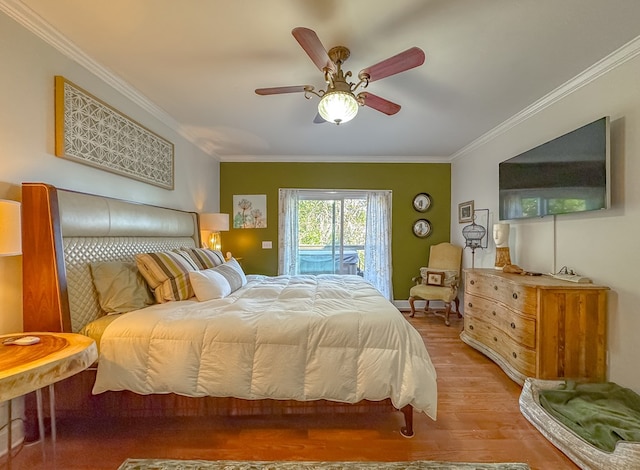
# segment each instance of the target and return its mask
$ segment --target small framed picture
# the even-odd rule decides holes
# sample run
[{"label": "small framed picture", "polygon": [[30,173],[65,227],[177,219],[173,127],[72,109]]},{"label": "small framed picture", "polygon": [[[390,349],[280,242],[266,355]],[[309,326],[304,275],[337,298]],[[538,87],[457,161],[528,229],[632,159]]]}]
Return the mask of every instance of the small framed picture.
[{"label": "small framed picture", "polygon": [[458,205],[458,213],[459,223],[468,223],[473,222],[474,206],[474,200],[470,201],[464,202]]},{"label": "small framed picture", "polygon": [[412,228],[414,235],[420,238],[424,238],[430,235],[432,228],[430,222],[426,219],[417,219],[414,223]]},{"label": "small framed picture", "polygon": [[416,211],[421,212],[426,212],[429,208],[431,204],[431,198],[429,194],[425,193],[419,193],[414,197],[413,202],[413,206]]},{"label": "small framed picture", "polygon": [[427,274],[426,281],[427,285],[439,286],[443,286],[444,282],[444,277],[445,273],[444,272],[440,272],[429,271]]}]

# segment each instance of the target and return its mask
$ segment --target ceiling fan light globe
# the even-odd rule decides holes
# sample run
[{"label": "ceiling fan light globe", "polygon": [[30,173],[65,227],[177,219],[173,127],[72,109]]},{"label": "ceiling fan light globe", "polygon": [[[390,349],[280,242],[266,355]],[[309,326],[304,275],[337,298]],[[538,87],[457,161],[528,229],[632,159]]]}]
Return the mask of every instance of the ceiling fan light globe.
[{"label": "ceiling fan light globe", "polygon": [[331,91],[323,95],[318,105],[318,111],[321,117],[327,121],[338,124],[347,122],[353,119],[357,114],[359,105],[355,97],[352,93],[343,91]]}]

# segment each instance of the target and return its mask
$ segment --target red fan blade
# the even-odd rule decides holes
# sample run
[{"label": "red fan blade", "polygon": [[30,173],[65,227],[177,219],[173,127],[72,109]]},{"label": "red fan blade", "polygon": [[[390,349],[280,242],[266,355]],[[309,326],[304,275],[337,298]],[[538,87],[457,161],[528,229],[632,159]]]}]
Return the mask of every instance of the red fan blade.
[{"label": "red fan blade", "polygon": [[302,27],[297,27],[292,30],[292,34],[314,63],[318,68],[319,70],[324,71],[325,67],[335,71],[335,65],[331,60],[326,50],[315,32],[310,29]]},{"label": "red fan blade", "polygon": [[279,94],[300,92],[304,92],[306,88],[310,87],[307,85],[302,85],[298,86],[288,86],[282,87],[262,88],[256,89],[255,93],[259,95],[268,95]]},{"label": "red fan blade", "polygon": [[425,54],[419,47],[414,47],[364,69],[359,74],[369,74],[369,83],[410,69],[422,65],[425,60]]},{"label": "red fan blade", "polygon": [[397,113],[401,108],[401,106],[371,93],[367,92],[360,93],[364,100],[364,105],[374,109],[388,115],[393,115]]}]

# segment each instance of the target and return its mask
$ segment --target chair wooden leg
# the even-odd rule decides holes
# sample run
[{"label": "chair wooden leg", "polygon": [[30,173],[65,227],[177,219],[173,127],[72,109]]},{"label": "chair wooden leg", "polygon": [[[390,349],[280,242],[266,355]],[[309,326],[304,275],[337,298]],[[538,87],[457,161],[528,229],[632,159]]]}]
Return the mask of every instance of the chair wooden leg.
[{"label": "chair wooden leg", "polygon": [[415,315],[415,309],[414,304],[415,298],[412,296],[408,298],[409,303],[411,312],[410,317],[414,317]]},{"label": "chair wooden leg", "polygon": [[451,302],[445,302],[445,313],[444,311],[445,325],[450,327],[449,314],[451,310]]},{"label": "chair wooden leg", "polygon": [[425,313],[426,315],[429,311],[429,306],[430,302],[429,300],[425,300],[424,314]]},{"label": "chair wooden leg", "polygon": [[455,306],[458,318],[462,318],[462,314],[461,314],[459,306],[460,302],[458,297],[456,296],[454,300],[455,304]]}]

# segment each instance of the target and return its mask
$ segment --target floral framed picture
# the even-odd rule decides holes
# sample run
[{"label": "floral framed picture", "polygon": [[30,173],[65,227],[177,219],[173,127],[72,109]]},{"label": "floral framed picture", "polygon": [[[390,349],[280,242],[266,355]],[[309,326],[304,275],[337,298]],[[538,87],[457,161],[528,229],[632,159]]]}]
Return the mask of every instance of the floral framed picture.
[{"label": "floral framed picture", "polygon": [[233,195],[233,228],[243,229],[254,228],[267,228],[267,214],[266,195]]},{"label": "floral framed picture", "polygon": [[474,208],[474,200],[465,202],[458,204],[458,215],[459,223],[469,223],[473,222]]}]

